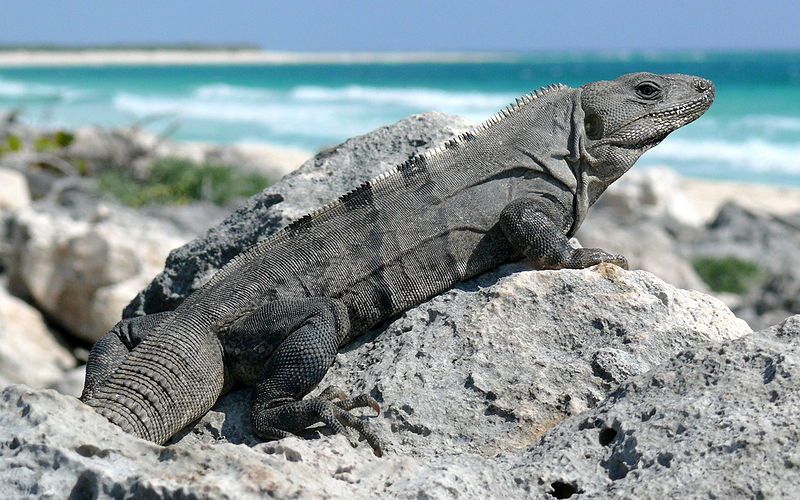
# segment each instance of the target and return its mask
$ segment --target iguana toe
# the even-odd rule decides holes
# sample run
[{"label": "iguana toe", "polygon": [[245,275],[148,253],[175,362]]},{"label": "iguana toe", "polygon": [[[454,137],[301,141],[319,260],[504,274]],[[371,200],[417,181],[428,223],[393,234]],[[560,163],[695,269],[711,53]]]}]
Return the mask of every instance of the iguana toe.
[{"label": "iguana toe", "polygon": [[[345,428],[352,428],[368,442],[376,456],[382,456],[383,448],[379,437],[369,424],[360,418],[349,413],[354,408],[370,407],[380,414],[380,407],[374,399],[366,394],[350,398],[331,401],[329,397],[340,397],[336,388],[326,391],[319,397],[290,402],[272,407],[265,407],[261,405],[254,405],[251,415],[254,433],[263,438],[271,439],[285,437],[290,434],[298,434],[310,426],[320,422],[325,424],[335,433],[341,433],[349,438]],[[351,441],[354,446],[358,444]]]}]

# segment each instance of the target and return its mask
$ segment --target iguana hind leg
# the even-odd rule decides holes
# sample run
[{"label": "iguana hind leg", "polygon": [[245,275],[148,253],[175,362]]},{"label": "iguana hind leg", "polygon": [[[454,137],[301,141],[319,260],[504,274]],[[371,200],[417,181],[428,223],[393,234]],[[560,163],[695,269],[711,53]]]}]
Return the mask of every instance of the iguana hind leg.
[{"label": "iguana hind leg", "polygon": [[611,263],[627,269],[629,264],[624,256],[610,253],[598,248],[572,248],[565,233],[565,222],[564,209],[546,198],[521,198],[508,204],[501,214],[500,224],[509,242],[541,269],[581,269],[605,262]]},{"label": "iguana hind leg", "polygon": [[105,335],[95,344],[90,352],[86,368],[85,384],[80,400],[85,400],[91,397],[92,392],[120,365],[130,351],[134,349],[155,327],[174,313],[172,310],[149,315],[121,320]]},{"label": "iguana hind leg", "polygon": [[[349,322],[346,307],[339,301],[317,297],[302,299],[285,299],[269,302],[231,327],[223,342],[227,356],[231,357],[235,377],[241,381],[254,383],[256,387],[251,413],[252,426],[256,435],[270,439],[287,437],[300,432],[321,421],[337,433],[344,433],[346,427],[353,428],[368,441],[377,455],[382,453],[379,439],[366,422],[347,412],[357,407],[370,407],[379,412],[378,403],[366,394],[347,399],[343,391],[334,388],[324,391],[319,397],[302,399],[318,385],[334,360],[339,347],[349,330]],[[268,352],[268,356],[254,380],[252,365]]]}]

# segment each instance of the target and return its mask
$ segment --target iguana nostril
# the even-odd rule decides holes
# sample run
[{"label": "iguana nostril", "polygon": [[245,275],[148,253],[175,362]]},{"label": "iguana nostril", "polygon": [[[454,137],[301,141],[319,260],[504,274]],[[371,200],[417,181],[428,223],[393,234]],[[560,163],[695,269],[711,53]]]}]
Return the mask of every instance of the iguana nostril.
[{"label": "iguana nostril", "polygon": [[701,92],[705,92],[711,88],[711,84],[710,81],[704,79],[696,78],[693,82],[696,89]]}]

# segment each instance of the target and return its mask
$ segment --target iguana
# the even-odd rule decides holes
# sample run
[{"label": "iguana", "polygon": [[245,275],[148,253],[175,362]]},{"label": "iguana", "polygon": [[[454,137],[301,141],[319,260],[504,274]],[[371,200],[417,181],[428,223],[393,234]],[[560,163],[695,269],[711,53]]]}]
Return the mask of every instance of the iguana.
[{"label": "iguana", "polygon": [[322,421],[336,433],[352,427],[380,454],[383,446],[368,422],[348,412],[356,407],[370,407],[379,412],[378,403],[366,393],[347,399],[339,389],[326,390],[318,397],[303,399],[323,378],[339,348],[383,322],[473,276],[525,257],[540,269],[585,268],[605,261],[627,267],[626,258],[595,248],[572,248],[567,239],[577,231],[594,201],[644,153],[676,129],[700,117],[714,101],[715,91],[710,81],[692,76],[637,73],[573,88],[555,84],[522,97],[477,128],[445,143],[442,147],[410,159],[240,253],[174,310],[121,321],[93,347],[89,357],[82,401],[130,433],[160,444],[209,410],[223,393],[238,384],[255,386],[251,415],[253,433],[262,438],[284,438]]}]

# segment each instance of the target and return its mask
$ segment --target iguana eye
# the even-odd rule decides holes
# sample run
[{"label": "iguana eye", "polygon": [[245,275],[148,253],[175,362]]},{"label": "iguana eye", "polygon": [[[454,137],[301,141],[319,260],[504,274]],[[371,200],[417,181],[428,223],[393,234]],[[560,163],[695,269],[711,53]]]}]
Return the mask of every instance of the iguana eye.
[{"label": "iguana eye", "polygon": [[643,82],[636,86],[635,90],[640,97],[647,99],[655,99],[660,96],[661,92],[660,88],[656,84],[652,82]]}]

